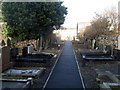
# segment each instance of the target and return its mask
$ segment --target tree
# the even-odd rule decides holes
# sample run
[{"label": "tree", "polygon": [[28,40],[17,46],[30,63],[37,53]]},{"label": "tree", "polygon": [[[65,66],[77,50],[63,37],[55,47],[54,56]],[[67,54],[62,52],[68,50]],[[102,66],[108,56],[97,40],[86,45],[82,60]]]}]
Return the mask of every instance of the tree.
[{"label": "tree", "polygon": [[6,25],[7,30],[6,31],[8,36],[12,37],[13,38],[17,38],[18,40],[35,39],[40,38],[38,37],[43,36],[45,37],[49,35],[47,34],[51,34],[54,29],[59,29],[62,24],[64,23],[65,17],[67,14],[67,8],[61,4],[63,3],[61,2],[46,2],[48,3],[42,2],[20,2],[22,3],[14,2],[4,2],[2,5],[2,12],[4,21],[7,22],[7,27]]},{"label": "tree", "polygon": [[108,10],[105,10],[103,14],[97,14],[96,12],[96,15],[92,21],[90,26],[86,28],[85,32],[84,33],[86,38],[90,38],[91,39],[96,38],[102,35],[107,35],[111,33],[113,33],[117,31],[117,27],[118,23],[117,18],[117,13],[115,9],[116,8],[112,8]]}]

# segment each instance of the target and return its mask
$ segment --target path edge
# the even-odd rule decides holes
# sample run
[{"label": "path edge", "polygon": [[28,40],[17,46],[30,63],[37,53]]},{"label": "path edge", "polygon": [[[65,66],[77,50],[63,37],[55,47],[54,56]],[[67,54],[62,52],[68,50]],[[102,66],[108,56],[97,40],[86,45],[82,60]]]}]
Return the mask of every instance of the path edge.
[{"label": "path edge", "polygon": [[[80,77],[82,82],[83,88],[85,90],[85,84],[84,84],[82,75],[80,71],[81,71],[80,68],[80,66],[79,66],[77,58],[75,53],[74,46],[73,49],[73,50],[75,58],[77,65]],[[73,46],[73,44],[71,45]]]},{"label": "path edge", "polygon": [[[59,54],[58,55],[58,56],[52,69],[44,85],[42,89],[43,90],[44,90],[51,76],[56,65],[59,59],[59,57],[60,57],[62,52],[64,48],[64,46],[63,46]],[[64,42],[64,44],[65,44],[65,43]]]}]

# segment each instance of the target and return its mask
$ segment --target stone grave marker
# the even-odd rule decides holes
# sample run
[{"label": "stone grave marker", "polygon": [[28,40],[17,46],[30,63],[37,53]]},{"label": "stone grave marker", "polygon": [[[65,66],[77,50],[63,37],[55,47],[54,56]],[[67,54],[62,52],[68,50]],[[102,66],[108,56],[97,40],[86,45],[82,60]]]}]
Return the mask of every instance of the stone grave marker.
[{"label": "stone grave marker", "polygon": [[94,44],[96,44],[96,40],[94,38],[92,41],[92,49],[95,49],[96,45]]},{"label": "stone grave marker", "polygon": [[5,41],[3,39],[0,44],[1,46],[5,46]]},{"label": "stone grave marker", "polygon": [[10,51],[10,58],[13,59],[17,57],[18,53],[18,48],[11,48]]},{"label": "stone grave marker", "polygon": [[33,52],[33,46],[31,45],[29,46],[28,47],[28,54],[32,54]]},{"label": "stone grave marker", "polygon": [[99,43],[98,48],[100,51],[104,51],[104,44],[100,44]]},{"label": "stone grave marker", "polygon": [[37,42],[36,45],[37,43],[36,47],[38,51],[40,46],[40,41],[41,40],[37,39]]},{"label": "stone grave marker", "polygon": [[28,47],[23,47],[22,52],[22,56],[26,56],[28,53]]},{"label": "stone grave marker", "polygon": [[11,47],[11,42],[9,38],[7,40],[7,46],[10,47]]},{"label": "stone grave marker", "polygon": [[0,59],[2,63],[1,66],[2,64],[2,71],[3,71],[11,67],[12,65],[12,63],[10,61],[10,51],[9,47],[5,46],[0,46],[0,51],[1,55]]},{"label": "stone grave marker", "polygon": [[110,45],[106,45],[105,51],[106,49],[107,53],[107,54],[112,55],[113,55],[113,47]]}]

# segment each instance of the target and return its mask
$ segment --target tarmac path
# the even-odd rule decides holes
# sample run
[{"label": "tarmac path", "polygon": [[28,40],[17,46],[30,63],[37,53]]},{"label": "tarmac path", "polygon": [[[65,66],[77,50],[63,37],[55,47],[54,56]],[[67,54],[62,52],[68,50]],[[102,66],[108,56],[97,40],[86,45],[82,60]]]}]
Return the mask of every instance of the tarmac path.
[{"label": "tarmac path", "polygon": [[63,49],[59,58],[56,64],[50,77],[48,81],[45,86],[46,90],[48,88],[81,88],[80,90],[84,89],[84,87],[81,76],[79,70],[78,66],[77,65],[76,59],[75,57],[73,48],[72,43],[71,41],[66,41],[64,45]]}]

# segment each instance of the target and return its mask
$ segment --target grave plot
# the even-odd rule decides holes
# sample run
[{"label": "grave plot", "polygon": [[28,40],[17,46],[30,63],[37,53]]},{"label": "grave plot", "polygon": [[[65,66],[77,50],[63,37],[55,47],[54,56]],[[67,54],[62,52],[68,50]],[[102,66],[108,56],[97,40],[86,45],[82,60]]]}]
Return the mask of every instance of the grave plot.
[{"label": "grave plot", "polygon": [[95,51],[91,52],[81,53],[83,59],[86,60],[114,60],[113,52],[113,48],[109,45],[107,45],[104,52],[93,52]]},{"label": "grave plot", "polygon": [[38,54],[34,53],[32,54],[27,54],[27,56],[18,56],[15,61],[19,61],[30,62],[44,62],[45,63],[51,59],[54,55],[50,54]]},{"label": "grave plot", "polygon": [[114,49],[113,52],[114,56],[116,60],[120,60],[120,49]]},{"label": "grave plot", "polygon": [[[2,64],[2,69],[1,76],[2,74],[1,80],[3,89],[18,88],[26,88],[30,86],[30,82],[24,78],[22,77],[36,77],[41,75],[44,70],[44,68],[34,68],[34,70],[31,66],[31,68],[22,68],[24,67],[17,69],[19,68],[14,68],[12,69],[12,63],[10,61],[10,50],[9,47],[3,46],[5,47],[1,47],[0,50],[1,55],[0,60],[2,62],[1,66]],[[18,49],[11,49],[14,55],[12,55],[11,57],[13,58],[17,57],[15,55],[19,55],[17,53]],[[11,69],[9,69],[10,67]]]},{"label": "grave plot", "polygon": [[2,73],[5,75],[9,75],[20,76],[31,77],[35,77],[39,76],[44,72],[45,68],[39,68],[35,69],[37,68],[31,68],[33,67],[29,68],[24,67],[26,68],[21,67],[23,68],[17,68],[9,69]]},{"label": "grave plot", "polygon": [[2,90],[5,90],[18,89],[16,88],[20,89],[24,89],[29,88],[32,84],[33,80],[32,82],[32,78],[28,78],[26,79],[0,79],[0,80],[2,83]]},{"label": "grave plot", "polygon": [[45,68],[35,67],[20,67],[18,68],[17,66],[16,68],[10,69],[9,69],[5,71],[1,74],[2,76],[0,80],[2,81],[3,90],[5,89],[9,89],[20,88],[20,89],[25,88],[30,88],[33,84],[36,79],[39,79],[42,74],[45,70]]},{"label": "grave plot", "polygon": [[107,71],[103,72],[97,69],[96,70],[96,71],[98,75],[97,79],[96,77],[97,82],[99,82],[99,86],[101,89],[106,88],[110,90],[115,90],[113,89],[118,90],[120,89],[120,75],[115,75],[109,71]]},{"label": "grave plot", "polygon": [[[16,62],[44,62],[45,63],[51,59],[54,55],[52,54],[39,53],[35,53],[31,50],[34,50],[30,48],[33,48],[29,46],[29,48],[25,47],[24,49],[23,47],[22,54],[21,56],[18,56],[16,52],[16,54],[13,53],[13,55],[10,55],[15,57],[17,58],[12,58],[12,60],[14,60]],[[16,49],[16,51],[17,51],[17,50]],[[16,55],[17,56],[15,56],[15,55]]]},{"label": "grave plot", "polygon": [[105,46],[103,44],[99,44],[98,49],[85,49],[85,50],[80,52],[81,56],[82,55],[94,54],[92,55],[96,54],[103,54],[105,50]]}]

